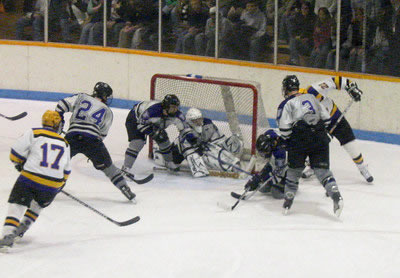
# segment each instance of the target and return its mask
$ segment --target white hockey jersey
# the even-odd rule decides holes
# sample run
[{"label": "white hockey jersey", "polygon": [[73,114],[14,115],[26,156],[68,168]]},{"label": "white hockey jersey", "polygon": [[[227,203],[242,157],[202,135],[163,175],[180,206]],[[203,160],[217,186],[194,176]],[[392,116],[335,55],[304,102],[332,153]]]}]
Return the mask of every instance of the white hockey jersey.
[{"label": "white hockey jersey", "polygon": [[27,185],[43,191],[53,191],[57,192],[65,183],[71,171],[70,158],[70,150],[69,145],[63,137],[51,129],[47,128],[33,128],[24,133],[15,143],[12,147],[10,157],[12,162],[24,165],[19,178]]},{"label": "white hockey jersey", "polygon": [[152,126],[157,126],[162,129],[166,129],[169,125],[175,125],[178,131],[182,131],[186,126],[185,122],[185,118],[181,111],[178,110],[175,117],[170,117],[163,115],[163,109],[160,101],[153,100],[151,101],[144,101],[137,104],[133,107],[135,117],[138,124],[138,130],[145,134],[149,134]]},{"label": "white hockey jersey", "polygon": [[55,110],[61,113],[72,112],[72,114],[67,134],[74,133],[82,134],[93,137],[99,138],[103,140],[107,135],[113,121],[113,114],[110,108],[105,104],[99,100],[93,97],[83,93],[80,93],[63,99],[59,101]]},{"label": "white hockey jersey", "polygon": [[344,89],[346,85],[350,83],[350,80],[344,77],[336,76],[338,77],[333,77],[313,84],[306,89],[300,89],[299,92],[303,94],[311,94],[315,96],[321,103],[323,107],[327,110],[330,115],[331,119],[330,125],[334,125],[342,113],[338,108],[332,99],[327,96],[327,93],[332,90],[339,90]]},{"label": "white hockey jersey", "polygon": [[289,138],[292,132],[292,128],[295,123],[303,119],[307,124],[313,125],[317,124],[321,119],[326,125],[329,124],[330,116],[327,110],[323,108],[321,104],[314,95],[310,94],[296,94],[291,96],[286,99],[280,104],[278,108],[277,119],[278,126],[282,137],[286,139]]}]

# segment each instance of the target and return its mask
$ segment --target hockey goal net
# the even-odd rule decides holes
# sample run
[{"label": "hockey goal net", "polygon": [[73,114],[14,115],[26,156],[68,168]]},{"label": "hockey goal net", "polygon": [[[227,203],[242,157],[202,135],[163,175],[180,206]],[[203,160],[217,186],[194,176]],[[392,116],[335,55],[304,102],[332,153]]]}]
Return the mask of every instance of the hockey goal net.
[{"label": "hockey goal net", "polygon": [[[235,134],[241,138],[244,144],[244,150],[241,157],[242,161],[250,160],[251,155],[255,155],[255,148],[257,136],[263,133],[269,126],[261,96],[260,84],[256,82],[230,79],[198,76],[199,75],[183,75],[155,74],[151,80],[151,93],[150,98],[153,100],[162,100],[166,94],[174,94],[180,99],[182,112],[186,113],[189,108],[194,107],[200,109],[204,117],[210,118],[217,126],[221,132],[228,137]],[[178,135],[178,130],[174,127],[168,127],[167,132],[172,142]],[[150,145],[150,154],[152,154],[152,142]]]}]

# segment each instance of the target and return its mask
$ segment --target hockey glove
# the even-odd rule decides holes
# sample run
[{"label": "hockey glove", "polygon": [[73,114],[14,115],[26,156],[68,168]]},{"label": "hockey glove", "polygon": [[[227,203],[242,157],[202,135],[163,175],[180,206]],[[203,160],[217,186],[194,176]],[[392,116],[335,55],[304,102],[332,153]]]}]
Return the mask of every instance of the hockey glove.
[{"label": "hockey glove", "polygon": [[163,143],[169,140],[168,135],[166,131],[162,129],[161,129],[156,132],[155,133],[153,137],[152,135],[152,139],[154,139],[159,145],[159,143]]},{"label": "hockey glove", "polygon": [[15,169],[19,172],[21,172],[23,169],[23,164],[21,163],[15,163]]},{"label": "hockey glove", "polygon": [[193,146],[199,144],[200,138],[193,133],[188,133],[185,137],[186,141]]},{"label": "hockey glove", "polygon": [[354,100],[355,101],[357,102],[361,100],[361,96],[363,93],[358,87],[356,83],[355,82],[351,82],[347,85],[346,85],[345,89]]},{"label": "hockey glove", "polygon": [[259,184],[261,181],[260,177],[258,175],[254,175],[246,184],[245,186],[245,190],[253,191],[256,190],[259,185]]}]

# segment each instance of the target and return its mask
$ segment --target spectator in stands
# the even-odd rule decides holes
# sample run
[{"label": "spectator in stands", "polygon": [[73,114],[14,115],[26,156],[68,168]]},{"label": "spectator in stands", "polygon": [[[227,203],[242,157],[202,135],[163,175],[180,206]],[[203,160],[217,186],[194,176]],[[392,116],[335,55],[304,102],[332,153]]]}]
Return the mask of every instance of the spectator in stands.
[{"label": "spectator in stands", "polygon": [[[16,40],[23,40],[27,38],[24,32],[26,27],[31,26],[33,27],[33,41],[44,41],[44,16],[46,7],[45,4],[45,0],[37,0],[33,6],[26,4],[34,9],[29,12],[26,5],[24,8],[26,12],[24,16],[17,20],[16,25]],[[73,22],[68,12],[69,10],[69,4],[68,0],[50,0],[48,9],[49,29],[49,33],[54,33],[55,27],[60,27],[61,29],[62,38],[64,42],[71,42],[71,38],[70,33]]]},{"label": "spectator in stands", "polygon": [[[366,24],[366,36],[363,40],[364,30],[364,19],[365,21],[364,10],[361,8],[356,8],[354,16],[352,22],[349,27],[348,32],[348,39],[344,44],[341,53],[341,58],[347,71],[356,71],[361,72],[362,63],[365,56],[364,54],[365,50],[369,48],[371,40],[366,38],[373,38],[371,31],[372,31],[372,23],[367,21]],[[343,61],[348,61],[347,64]]]},{"label": "spectator in stands", "polygon": [[241,40],[247,41],[249,45],[249,61],[262,61],[263,59],[261,54],[266,50],[268,40],[268,36],[266,30],[267,25],[266,18],[265,14],[261,11],[258,5],[258,1],[254,0],[249,0],[246,5],[246,7],[243,11],[241,15],[240,19],[242,23],[240,27],[242,36]]},{"label": "spectator in stands", "polygon": [[315,14],[318,15],[319,13],[320,8],[324,8],[323,7],[328,9],[330,15],[334,18],[336,17],[337,11],[337,0],[315,0],[315,4],[314,9]]},{"label": "spectator in stands", "polygon": [[176,53],[196,54],[201,55],[203,51],[201,50],[201,46],[204,45],[204,33],[207,20],[209,16],[209,11],[205,5],[204,6],[201,0],[190,0],[189,5],[185,6],[182,12],[186,12],[181,14],[181,29],[178,35],[175,50]]},{"label": "spectator in stands", "polygon": [[118,43],[119,38],[119,34],[122,28],[124,27],[125,23],[123,20],[123,12],[125,0],[112,0],[111,7],[111,13],[110,18],[107,22],[106,24],[107,32],[107,45],[112,46],[116,46]]},{"label": "spectator in stands", "polygon": [[368,51],[366,56],[367,58],[367,72],[377,74],[390,74],[388,65],[390,64],[389,61],[391,51],[390,47],[390,43],[392,39],[393,34],[392,33],[391,22],[393,15],[393,10],[391,5],[385,5],[387,6],[382,6],[376,18],[376,26],[375,34],[372,45]]},{"label": "spectator in stands", "polygon": [[288,25],[290,32],[290,40],[289,44],[290,48],[290,58],[288,64],[295,65],[299,65],[299,59],[300,55],[304,55],[309,56],[313,48],[313,35],[314,27],[316,20],[316,16],[311,9],[311,2],[304,2],[301,6],[301,12],[298,12],[291,16],[288,21]]},{"label": "spectator in stands", "polygon": [[[233,42],[233,26],[232,22],[220,13],[219,20],[219,35],[218,39],[219,57],[226,58],[231,58],[231,49],[230,47]],[[215,43],[216,21],[216,7],[212,7],[209,12],[211,17],[207,21],[205,31],[205,35],[207,39],[207,43],[205,53],[205,55],[210,56],[215,56]]]},{"label": "spectator in stands", "polygon": [[79,44],[99,45],[103,45],[103,34],[104,6],[104,2],[107,2],[107,17],[109,20],[111,13],[111,0],[90,0],[88,4],[87,11],[89,18],[88,23],[84,24],[81,33]]},{"label": "spectator in stands", "polygon": [[313,34],[314,45],[310,57],[309,62],[309,66],[317,68],[323,68],[326,62],[327,56],[332,47],[331,36],[331,32],[333,21],[327,8],[324,7],[319,9],[318,13],[318,17],[316,23]]},{"label": "spectator in stands", "polygon": [[16,40],[26,40],[27,38],[25,32],[25,28],[29,26],[33,26],[33,41],[42,41],[42,25],[44,21],[45,5],[45,0],[37,0],[34,4],[28,7],[24,6],[25,15],[17,20],[16,25]]},{"label": "spectator in stands", "polygon": [[287,0],[285,5],[286,9],[284,12],[278,19],[279,28],[278,35],[280,42],[278,43],[282,44],[286,44],[290,41],[290,37],[289,22],[288,24],[289,18],[290,18],[294,15],[298,14],[300,11],[301,4],[300,0],[289,0],[288,2]]},{"label": "spectator in stands", "polygon": [[[347,40],[348,29],[352,21],[352,12],[350,0],[342,0],[341,4],[340,31],[340,47],[339,51],[341,52],[344,46],[345,41]],[[328,54],[325,68],[334,70],[336,65],[336,42],[337,44],[336,29],[337,28],[336,23],[332,25],[331,34],[332,48]],[[335,18],[332,19],[335,20]]]},{"label": "spectator in stands", "polygon": [[396,76],[400,76],[400,2],[397,0],[391,0],[394,11],[393,18],[391,26],[393,31],[393,35],[390,46],[391,52],[391,73]]}]

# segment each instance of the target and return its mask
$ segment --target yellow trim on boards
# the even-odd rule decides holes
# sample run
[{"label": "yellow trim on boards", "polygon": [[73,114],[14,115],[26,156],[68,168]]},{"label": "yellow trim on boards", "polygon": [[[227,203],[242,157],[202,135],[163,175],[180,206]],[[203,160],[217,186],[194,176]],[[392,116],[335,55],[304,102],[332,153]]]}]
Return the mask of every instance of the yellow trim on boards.
[{"label": "yellow trim on boards", "polygon": [[0,45],[14,45],[33,46],[48,47],[72,49],[89,50],[109,52],[132,54],[157,57],[178,59],[181,60],[189,60],[193,61],[214,63],[257,68],[262,68],[276,70],[317,74],[332,76],[339,75],[344,77],[379,81],[400,82],[400,77],[385,76],[359,73],[339,72],[329,70],[282,65],[276,65],[264,63],[254,62],[223,59],[217,59],[209,57],[195,56],[183,54],[167,53],[161,53],[153,51],[137,50],[121,48],[94,46],[74,44],[34,42],[27,41],[0,40]]}]

